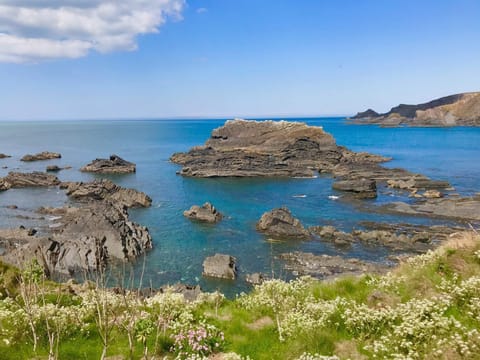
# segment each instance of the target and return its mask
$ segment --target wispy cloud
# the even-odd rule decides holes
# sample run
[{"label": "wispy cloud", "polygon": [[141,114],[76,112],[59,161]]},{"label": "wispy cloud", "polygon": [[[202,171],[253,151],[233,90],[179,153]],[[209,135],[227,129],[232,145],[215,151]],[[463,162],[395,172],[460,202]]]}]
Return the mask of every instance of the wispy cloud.
[{"label": "wispy cloud", "polygon": [[199,14],[208,12],[208,9],[203,7],[199,8],[195,11]]},{"label": "wispy cloud", "polygon": [[137,49],[136,39],[138,35],[158,32],[168,17],[181,18],[181,13],[185,5],[185,0],[25,0],[2,0],[0,4],[0,62],[35,62],[49,59],[62,58],[78,58],[86,55],[93,50],[102,53],[117,51],[131,51]]}]

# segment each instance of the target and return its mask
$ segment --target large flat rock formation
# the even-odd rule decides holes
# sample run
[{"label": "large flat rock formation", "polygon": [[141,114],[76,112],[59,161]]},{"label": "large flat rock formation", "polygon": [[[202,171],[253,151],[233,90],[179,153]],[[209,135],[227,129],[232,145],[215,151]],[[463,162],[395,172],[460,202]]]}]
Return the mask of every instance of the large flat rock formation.
[{"label": "large flat rock formation", "polygon": [[313,177],[317,171],[331,172],[335,166],[343,162],[360,162],[377,163],[388,160],[382,157],[363,153],[354,153],[343,147],[337,145],[333,137],[324,131],[321,127],[309,126],[304,123],[281,121],[251,121],[235,119],[227,121],[224,126],[214,130],[204,146],[195,147],[185,153],[177,153],[171,156],[171,161],[184,166],[179,173],[185,176],[202,177]]},{"label": "large flat rock formation", "polygon": [[350,119],[357,123],[368,124],[379,124],[383,126],[399,126],[403,125],[414,126],[480,126],[480,92],[471,92],[452,95],[433,100],[423,104],[413,105],[401,104],[392,108],[388,113],[380,114],[370,109],[366,111],[358,113]]}]

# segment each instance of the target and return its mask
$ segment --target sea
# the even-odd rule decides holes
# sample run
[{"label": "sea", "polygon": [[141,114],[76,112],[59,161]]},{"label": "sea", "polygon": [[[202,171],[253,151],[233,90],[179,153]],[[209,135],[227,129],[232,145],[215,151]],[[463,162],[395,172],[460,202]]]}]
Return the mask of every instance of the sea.
[{"label": "sea", "polygon": [[[206,179],[186,178],[177,174],[179,166],[168,161],[173,153],[187,150],[206,141],[213,129],[223,125],[226,119],[140,120],[32,121],[0,121],[0,153],[10,154],[12,158],[0,159],[0,176],[5,176],[10,171],[44,171],[47,165],[71,166],[71,169],[59,171],[58,176],[62,181],[88,181],[106,176],[121,186],[135,188],[148,194],[154,201],[150,208],[129,210],[131,219],[148,227],[153,238],[154,248],[143,258],[137,260],[132,266],[144,286],[158,287],[168,284],[183,283],[200,286],[207,291],[219,290],[231,296],[250,289],[245,280],[246,274],[260,272],[277,278],[288,279],[292,277],[278,258],[280,253],[299,251],[359,258],[368,261],[388,263],[391,251],[380,246],[366,246],[357,244],[346,250],[318,240],[306,241],[275,241],[255,231],[255,224],[264,212],[285,205],[305,226],[332,225],[344,231],[361,228],[364,221],[399,223],[457,225],[447,221],[400,215],[385,214],[377,210],[380,205],[393,201],[413,201],[405,194],[395,193],[386,188],[380,188],[378,199],[355,202],[342,199],[342,195],[331,188],[333,180],[329,174],[307,179],[252,178],[210,178]],[[420,128],[412,127],[386,128],[370,125],[351,125],[343,118],[295,118],[284,120],[304,122],[314,126],[320,126],[333,135],[337,143],[356,151],[365,151],[393,158],[384,166],[403,168],[426,175],[434,179],[449,181],[459,195],[468,196],[480,192],[480,128],[466,127],[436,128]],[[0,228],[35,225],[35,219],[29,219],[39,206],[61,206],[69,202],[64,192],[56,188],[13,189],[0,193]],[[137,172],[133,174],[109,176],[81,173],[78,169],[96,158],[104,158],[116,154],[137,164]],[[216,253],[230,254],[237,259],[239,276],[235,281],[218,280],[202,277],[202,263],[205,258]],[[181,213],[194,204],[202,204],[209,201],[226,217],[216,225],[203,224],[186,219]],[[61,153],[62,159],[25,163],[20,161],[21,156],[48,150]],[[8,209],[9,204],[18,206],[17,210]]]}]

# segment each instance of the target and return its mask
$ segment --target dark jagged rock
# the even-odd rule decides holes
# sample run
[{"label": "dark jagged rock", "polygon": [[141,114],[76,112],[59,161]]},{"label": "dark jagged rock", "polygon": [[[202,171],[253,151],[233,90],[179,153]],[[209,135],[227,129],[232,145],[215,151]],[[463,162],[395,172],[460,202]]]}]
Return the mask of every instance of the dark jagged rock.
[{"label": "dark jagged rock", "polygon": [[53,152],[52,152],[45,151],[40,153],[34,154],[28,154],[22,157],[21,161],[27,162],[38,161],[46,160],[55,159],[61,158],[61,154]]},{"label": "dark jagged rock", "polygon": [[92,201],[105,200],[124,205],[127,207],[147,207],[151,206],[152,200],[149,196],[142,192],[132,189],[127,189],[119,186],[107,179],[104,179],[91,182],[65,182],[61,184],[61,188],[66,189],[66,195],[78,201]]},{"label": "dark jagged rock", "polygon": [[111,155],[109,159],[94,159],[91,163],[79,169],[84,172],[105,173],[115,174],[130,173],[134,173],[136,170],[136,164],[127,161],[116,155]]},{"label": "dark jagged rock", "polygon": [[415,105],[411,105],[401,104],[392,108],[389,112],[382,114],[378,114],[370,109],[351,118],[354,122],[365,124],[379,124],[383,126],[397,126],[401,125],[414,126],[480,126],[480,92],[471,92],[452,95],[440,98],[426,103]]},{"label": "dark jagged rock", "polygon": [[219,212],[217,210],[213,205],[206,201],[201,207],[197,205],[193,205],[189,210],[185,210],[183,213],[184,216],[190,219],[198,221],[213,223],[219,222],[224,216]]},{"label": "dark jagged rock", "polygon": [[17,172],[11,172],[6,176],[0,179],[0,191],[5,190],[12,188],[39,187],[55,186],[60,184],[59,180],[56,176],[48,174],[41,172],[23,173]]},{"label": "dark jagged rock", "polygon": [[269,236],[283,238],[296,238],[305,239],[310,237],[310,233],[304,227],[298,219],[293,217],[289,209],[284,207],[280,208],[277,208],[263,214],[261,218],[256,225],[257,230]]},{"label": "dark jagged rock", "polygon": [[379,116],[380,114],[375,111],[371,109],[367,109],[367,110],[363,112],[359,112],[354,116],[350,118],[352,119],[362,119],[375,118]]},{"label": "dark jagged rock", "polygon": [[221,278],[233,280],[237,277],[236,259],[230,255],[222,254],[216,254],[206,258],[203,263],[203,276]]},{"label": "dark jagged rock", "polygon": [[63,168],[60,167],[56,165],[50,165],[46,167],[46,172],[58,172],[62,170]]},{"label": "dark jagged rock", "polygon": [[342,180],[334,182],[332,186],[333,189],[349,193],[356,198],[366,199],[367,198],[377,198],[377,189],[375,180],[363,179],[351,179],[349,180]]},{"label": "dark jagged rock", "polygon": [[0,159],[8,158],[12,157],[11,156],[1,153],[0,154]]},{"label": "dark jagged rock", "polygon": [[349,259],[338,256],[320,255],[315,255],[311,253],[299,252],[293,252],[291,253],[285,253],[280,255],[280,259],[285,260],[285,269],[291,271],[296,276],[307,275],[318,278],[325,278],[334,276],[350,274],[357,275],[367,273],[376,273],[384,271],[386,267],[378,264],[370,263],[351,258]]}]

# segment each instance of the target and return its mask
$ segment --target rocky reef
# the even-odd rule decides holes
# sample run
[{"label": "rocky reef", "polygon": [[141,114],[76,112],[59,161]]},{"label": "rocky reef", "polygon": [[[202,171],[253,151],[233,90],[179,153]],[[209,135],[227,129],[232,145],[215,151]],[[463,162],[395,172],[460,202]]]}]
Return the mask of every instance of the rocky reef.
[{"label": "rocky reef", "polygon": [[46,160],[55,159],[61,158],[61,154],[53,152],[46,151],[35,154],[28,154],[22,157],[21,161],[27,162],[38,161]]},{"label": "rocky reef", "polygon": [[370,109],[364,112],[360,112],[349,119],[360,124],[378,124],[386,127],[407,125],[408,126],[480,126],[480,92],[471,92],[452,95],[433,100],[429,102],[416,105],[411,105],[401,104],[393,108],[387,113],[380,114]]},{"label": "rocky reef", "polygon": [[97,158],[90,163],[79,169],[84,172],[88,172],[108,174],[115,174],[132,173],[136,172],[136,165],[123,159],[117,155],[112,155],[107,159],[101,159]]}]

